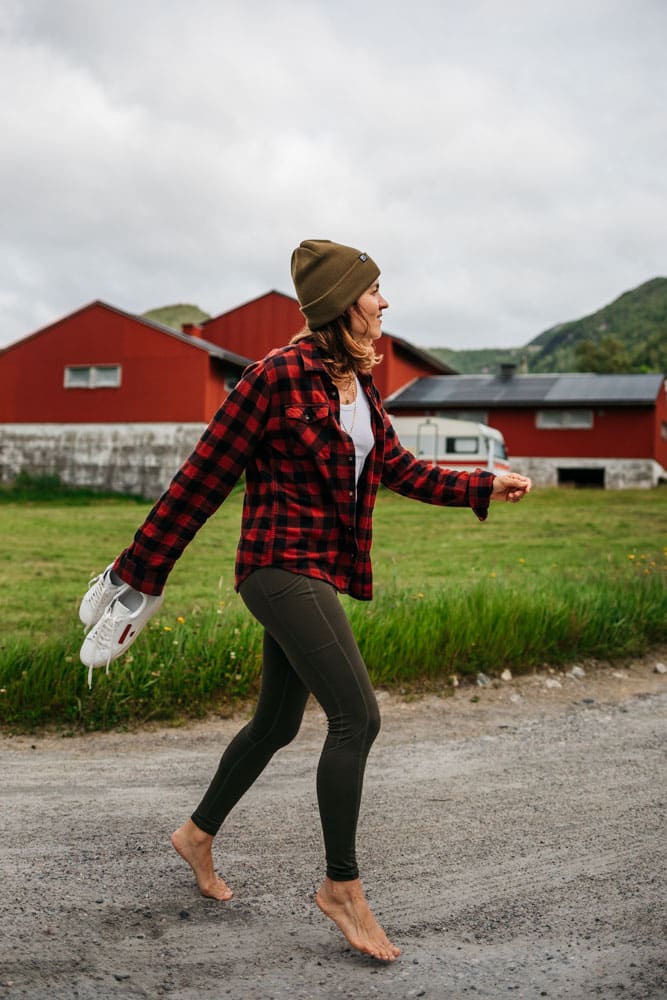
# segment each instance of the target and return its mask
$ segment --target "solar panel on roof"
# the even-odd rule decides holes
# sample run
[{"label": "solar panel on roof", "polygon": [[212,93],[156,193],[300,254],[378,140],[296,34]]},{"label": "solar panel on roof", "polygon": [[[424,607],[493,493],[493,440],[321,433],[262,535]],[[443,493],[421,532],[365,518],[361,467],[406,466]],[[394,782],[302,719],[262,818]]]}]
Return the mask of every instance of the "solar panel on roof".
[{"label": "solar panel on roof", "polygon": [[654,402],[662,384],[663,376],[659,374],[621,375],[606,375],[574,373],[559,375],[516,375],[506,379],[495,376],[424,376],[395,396],[391,405],[404,406],[489,405],[493,404],[551,406],[570,404],[613,403],[617,405],[650,404]]}]

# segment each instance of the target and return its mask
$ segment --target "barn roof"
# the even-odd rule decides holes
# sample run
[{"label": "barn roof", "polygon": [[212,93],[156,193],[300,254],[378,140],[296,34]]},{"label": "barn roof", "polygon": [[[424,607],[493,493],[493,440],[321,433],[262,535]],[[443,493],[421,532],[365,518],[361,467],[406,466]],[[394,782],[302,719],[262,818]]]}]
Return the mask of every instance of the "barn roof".
[{"label": "barn roof", "polygon": [[[241,366],[246,367],[252,363],[252,359],[247,358],[225,349],[199,336],[193,336],[135,314],[123,314],[143,324],[158,330],[192,346],[207,351],[208,354]],[[123,313],[114,307],[106,306],[117,312]]]},{"label": "barn roof", "polygon": [[173,328],[138,315],[129,313],[98,300],[91,305],[99,305],[120,315],[133,320],[145,326],[152,328],[201,350],[205,350],[208,354],[237,365],[244,367],[252,363],[250,359],[229,351],[201,337],[187,334]]},{"label": "barn roof", "polygon": [[429,351],[418,347],[406,340],[394,334],[383,331],[383,336],[393,341],[397,348],[415,359],[428,366],[432,369],[440,372],[444,375],[451,375],[456,374],[456,370],[452,368]]},{"label": "barn roof", "polygon": [[298,303],[294,296],[284,293],[275,289],[271,289],[244,302],[220,313],[210,317],[202,322],[202,328],[215,323],[221,319],[237,312],[245,310],[250,306],[267,299],[274,297],[278,297],[289,301],[298,307]]},{"label": "barn roof", "polygon": [[471,407],[494,406],[527,407],[531,406],[550,407],[593,405],[636,406],[654,405],[664,379],[663,374],[626,374],[618,375],[582,373],[568,374],[424,376],[416,379],[406,387],[387,398],[386,405],[391,411],[419,407]]},{"label": "barn roof", "polygon": [[59,326],[76,316],[95,307],[99,307],[144,326],[174,338],[197,349],[206,351],[209,355],[239,366],[244,368],[250,364],[252,360],[223,348],[198,336],[193,336],[133,313],[129,313],[117,307],[100,300],[94,300],[86,305],[22,339],[0,350],[0,354],[7,352],[21,346],[26,341],[35,338],[44,334],[53,327]]}]

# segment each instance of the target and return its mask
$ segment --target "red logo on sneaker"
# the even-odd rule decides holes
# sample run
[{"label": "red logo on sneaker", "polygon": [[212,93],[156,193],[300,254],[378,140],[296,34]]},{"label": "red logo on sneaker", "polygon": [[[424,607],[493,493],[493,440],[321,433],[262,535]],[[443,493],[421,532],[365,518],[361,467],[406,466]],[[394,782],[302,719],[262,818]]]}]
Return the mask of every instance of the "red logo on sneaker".
[{"label": "red logo on sneaker", "polygon": [[121,645],[125,642],[127,638],[131,638],[135,634],[132,629],[132,625],[128,624],[122,633],[118,641],[118,644]]}]

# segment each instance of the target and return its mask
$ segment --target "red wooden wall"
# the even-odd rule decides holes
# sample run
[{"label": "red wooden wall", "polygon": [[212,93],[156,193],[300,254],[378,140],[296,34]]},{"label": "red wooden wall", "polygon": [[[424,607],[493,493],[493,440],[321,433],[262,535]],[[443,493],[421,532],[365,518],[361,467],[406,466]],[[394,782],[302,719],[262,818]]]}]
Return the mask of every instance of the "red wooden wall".
[{"label": "red wooden wall", "polygon": [[384,334],[376,344],[376,352],[383,357],[382,363],[375,368],[373,374],[374,380],[382,396],[385,397],[405,386],[416,378],[431,375],[442,375],[443,369],[437,363],[429,364],[427,359],[406,349],[401,341]]},{"label": "red wooden wall", "polygon": [[[224,374],[217,365],[213,371],[207,350],[189,344],[102,303],[92,304],[8,348],[0,356],[0,422],[54,422],[58,423],[117,422],[206,422],[225,395]],[[64,366],[121,364],[122,376],[120,388],[64,388]]]},{"label": "red wooden wall", "polygon": [[664,380],[659,394],[654,413],[654,424],[655,458],[661,464],[663,468],[667,469],[667,380]]},{"label": "red wooden wall", "polygon": [[488,411],[489,422],[503,433],[509,455],[534,456],[549,458],[565,457],[598,458],[644,458],[654,454],[654,411],[649,407],[606,407],[593,409],[593,427],[589,429],[541,429],[536,426],[536,411],[532,409],[495,408]]},{"label": "red wooden wall", "polygon": [[258,298],[207,321],[202,326],[202,334],[205,339],[239,355],[257,360],[263,357],[272,349],[286,345],[294,334],[304,328],[305,323],[296,300],[274,290]]}]

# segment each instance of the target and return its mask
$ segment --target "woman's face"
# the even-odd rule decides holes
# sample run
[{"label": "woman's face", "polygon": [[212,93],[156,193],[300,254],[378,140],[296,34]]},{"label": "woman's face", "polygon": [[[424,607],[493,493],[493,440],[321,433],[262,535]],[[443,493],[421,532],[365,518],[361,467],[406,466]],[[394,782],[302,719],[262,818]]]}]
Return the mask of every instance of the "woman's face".
[{"label": "woman's face", "polygon": [[388,303],[383,297],[380,292],[379,280],[376,280],[359,298],[349,311],[350,323],[350,332],[356,340],[376,341],[381,335],[382,313],[384,309],[388,308]]}]

